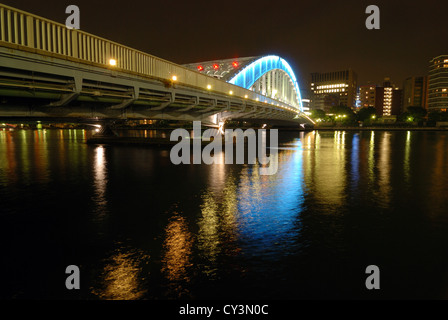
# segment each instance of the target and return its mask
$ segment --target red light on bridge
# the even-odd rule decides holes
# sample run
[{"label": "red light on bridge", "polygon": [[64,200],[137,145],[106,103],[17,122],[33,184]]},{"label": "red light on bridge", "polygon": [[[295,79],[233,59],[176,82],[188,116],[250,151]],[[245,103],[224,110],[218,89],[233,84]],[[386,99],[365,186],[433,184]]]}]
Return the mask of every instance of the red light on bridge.
[{"label": "red light on bridge", "polygon": [[237,61],[234,61],[232,64],[232,65],[234,68],[238,68],[239,65]]},{"label": "red light on bridge", "polygon": [[197,67],[198,71],[203,71],[204,69],[202,65],[200,65]]},{"label": "red light on bridge", "polygon": [[219,65],[217,64],[213,64],[213,68],[216,70],[220,69],[219,68]]}]

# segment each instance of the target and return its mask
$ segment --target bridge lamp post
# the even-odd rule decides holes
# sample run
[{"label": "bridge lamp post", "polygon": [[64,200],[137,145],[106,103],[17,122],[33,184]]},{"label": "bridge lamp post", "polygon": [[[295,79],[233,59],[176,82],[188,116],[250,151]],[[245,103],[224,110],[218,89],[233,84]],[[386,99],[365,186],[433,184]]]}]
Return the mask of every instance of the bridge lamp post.
[{"label": "bridge lamp post", "polygon": [[207,89],[210,90],[211,90],[212,86],[209,84],[208,86],[207,84]]},{"label": "bridge lamp post", "polygon": [[112,58],[110,59],[109,60],[109,65],[115,67],[117,64],[117,60]]},{"label": "bridge lamp post", "polygon": [[233,95],[233,91],[231,89],[229,92],[230,95]]},{"label": "bridge lamp post", "polygon": [[177,76],[175,75],[173,75],[172,78],[173,81],[177,81]]},{"label": "bridge lamp post", "polygon": [[244,97],[246,100],[248,97],[247,93]]}]

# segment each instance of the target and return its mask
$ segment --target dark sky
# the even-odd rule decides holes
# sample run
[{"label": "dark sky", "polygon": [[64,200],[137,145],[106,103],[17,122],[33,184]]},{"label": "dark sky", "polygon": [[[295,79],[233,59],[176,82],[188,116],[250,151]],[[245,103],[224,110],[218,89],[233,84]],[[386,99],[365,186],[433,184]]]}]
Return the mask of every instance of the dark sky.
[{"label": "dark sky", "polygon": [[[282,56],[290,63],[298,77],[301,88],[308,88],[309,73],[341,70],[350,67],[358,74],[359,84],[376,83],[381,84],[385,76],[389,76],[395,84],[401,86],[405,77],[427,74],[428,62],[432,57],[442,54],[448,54],[448,27],[447,22],[448,0],[402,1],[327,0],[289,1],[208,1],[130,0],[126,1],[62,0],[41,1],[19,0],[2,0],[5,4],[63,23],[67,17],[64,9],[71,4],[79,5],[81,16],[81,29],[86,31],[180,64],[218,59],[275,54]],[[369,4],[376,4],[380,10],[380,30],[367,30],[365,26],[366,15],[365,10]]]}]

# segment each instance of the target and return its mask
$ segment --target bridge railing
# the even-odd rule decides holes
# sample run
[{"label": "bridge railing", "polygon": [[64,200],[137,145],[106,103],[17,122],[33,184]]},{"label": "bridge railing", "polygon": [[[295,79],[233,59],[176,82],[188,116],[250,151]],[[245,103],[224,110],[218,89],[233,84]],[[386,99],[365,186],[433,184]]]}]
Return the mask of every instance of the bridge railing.
[{"label": "bridge railing", "polygon": [[[172,81],[174,75],[177,83],[201,89],[208,89],[214,92],[262,102],[292,111],[298,110],[296,108],[284,103],[243,88],[206,75],[151,55],[80,30],[69,29],[64,25],[24,11],[0,4],[0,43],[6,43],[13,46],[28,48],[40,53],[73,60],[77,60],[102,67],[127,72],[158,79]],[[111,58],[116,62],[115,67],[110,64]]]}]

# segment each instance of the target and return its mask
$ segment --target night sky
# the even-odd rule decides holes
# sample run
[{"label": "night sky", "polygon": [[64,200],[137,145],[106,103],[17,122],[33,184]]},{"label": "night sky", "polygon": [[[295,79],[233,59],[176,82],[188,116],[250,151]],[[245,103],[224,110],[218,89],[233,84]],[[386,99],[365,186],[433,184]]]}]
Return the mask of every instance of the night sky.
[{"label": "night sky", "polygon": [[[448,53],[448,4],[447,0],[405,1],[366,1],[362,0],[320,1],[212,1],[160,1],[143,0],[113,1],[73,0],[69,1],[3,0],[5,4],[63,23],[67,17],[64,9],[71,4],[79,5],[81,15],[81,29],[86,31],[180,64],[210,60],[271,54],[280,55],[288,61],[295,71],[302,89],[308,89],[310,72],[338,71],[351,67],[358,75],[360,85],[370,82],[381,84],[385,76],[391,77],[393,83],[401,87],[404,79],[410,76],[427,74],[428,61],[435,56]],[[370,3],[380,7],[380,30],[367,30],[365,26],[366,15],[365,10]]]}]

